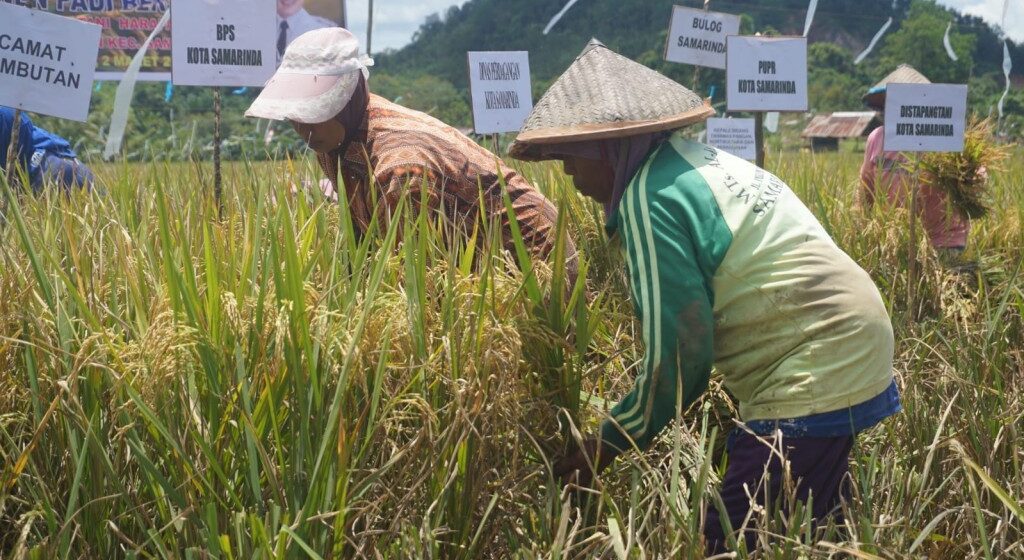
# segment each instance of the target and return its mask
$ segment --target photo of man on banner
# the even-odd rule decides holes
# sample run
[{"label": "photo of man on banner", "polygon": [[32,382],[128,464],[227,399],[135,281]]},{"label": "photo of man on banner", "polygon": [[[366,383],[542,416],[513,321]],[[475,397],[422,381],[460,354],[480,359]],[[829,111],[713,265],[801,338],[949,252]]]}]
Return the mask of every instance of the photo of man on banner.
[{"label": "photo of man on banner", "polygon": [[341,17],[341,7],[339,2],[326,0],[277,0],[277,53],[279,60],[288,45],[296,38],[306,32],[327,27],[336,27],[340,25]]}]

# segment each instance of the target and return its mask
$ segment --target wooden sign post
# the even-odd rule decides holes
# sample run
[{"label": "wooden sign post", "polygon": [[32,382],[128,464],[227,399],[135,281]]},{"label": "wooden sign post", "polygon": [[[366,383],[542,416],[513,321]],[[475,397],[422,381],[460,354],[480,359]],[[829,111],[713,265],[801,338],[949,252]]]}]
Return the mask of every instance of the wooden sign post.
[{"label": "wooden sign post", "polygon": [[763,119],[765,111],[806,111],[808,107],[807,70],[807,39],[803,37],[773,37],[729,36],[727,40],[727,111],[754,111],[757,152],[757,166],[764,167]]},{"label": "wooden sign post", "polygon": [[919,272],[917,250],[917,232],[918,195],[920,176],[920,159],[918,154],[924,152],[958,152],[963,150],[966,125],[967,86],[956,84],[905,84],[891,83],[886,86],[886,95],[883,150],[887,152],[906,152],[914,154],[914,171],[911,184],[909,228],[910,241],[908,271],[908,306],[913,316]]},{"label": "wooden sign post", "polygon": [[528,51],[472,51],[467,53],[470,88],[475,133],[482,135],[493,134],[494,150],[498,149],[498,133],[518,131],[533,108]]},{"label": "wooden sign post", "polygon": [[222,0],[216,4],[203,0],[175,0],[172,6],[172,80],[175,85],[213,86],[214,122],[213,158],[214,162],[214,193],[218,208],[222,211],[221,128],[221,86],[239,87],[263,86],[274,73],[277,62],[276,0]]}]

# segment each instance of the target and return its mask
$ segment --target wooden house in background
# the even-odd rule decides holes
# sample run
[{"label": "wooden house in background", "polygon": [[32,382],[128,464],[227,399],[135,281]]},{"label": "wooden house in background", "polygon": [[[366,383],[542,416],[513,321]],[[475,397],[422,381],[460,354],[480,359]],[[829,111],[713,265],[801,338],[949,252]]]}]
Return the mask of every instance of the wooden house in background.
[{"label": "wooden house in background", "polygon": [[837,150],[840,139],[861,138],[866,138],[871,131],[882,123],[877,113],[873,111],[860,111],[858,112],[835,112],[829,115],[816,115],[802,132],[801,137],[809,140],[812,151],[822,151]]}]

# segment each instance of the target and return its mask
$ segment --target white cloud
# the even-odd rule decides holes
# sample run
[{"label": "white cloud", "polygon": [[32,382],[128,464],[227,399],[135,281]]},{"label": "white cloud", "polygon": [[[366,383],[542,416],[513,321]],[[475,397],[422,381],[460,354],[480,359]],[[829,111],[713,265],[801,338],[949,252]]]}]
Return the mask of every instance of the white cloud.
[{"label": "white cloud", "polygon": [[1004,6],[1006,6],[1005,25],[1000,26],[1012,41],[1019,42],[1024,42],[1024,1],[1018,0],[938,0],[940,4],[950,7],[963,13],[979,17],[992,25],[1000,25],[1003,15]]}]

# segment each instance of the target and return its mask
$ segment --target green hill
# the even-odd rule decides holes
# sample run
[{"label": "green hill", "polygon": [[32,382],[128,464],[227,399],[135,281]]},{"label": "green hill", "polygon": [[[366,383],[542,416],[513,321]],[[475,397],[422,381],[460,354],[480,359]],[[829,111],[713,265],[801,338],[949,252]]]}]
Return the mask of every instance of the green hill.
[{"label": "green hill", "polygon": [[[564,3],[550,0],[470,0],[460,7],[452,7],[443,15],[433,14],[419,29],[411,43],[401,49],[377,54],[378,69],[391,73],[424,73],[443,78],[461,89],[466,88],[465,52],[469,50],[530,50],[531,68],[536,80],[550,80],[568,65],[591,37],[597,37],[610,47],[631,58],[640,58],[650,53],[662,54],[673,4],[697,6],[702,2],[681,2],[669,0],[583,0],[575,4],[547,36],[541,30]],[[888,36],[898,31],[911,9],[911,0],[897,0],[893,10],[891,0],[825,0],[819,4],[809,38],[810,42],[828,42],[855,53],[863,49],[890,15],[896,17]],[[763,32],[786,35],[802,34],[808,2],[804,0],[722,1],[714,2],[711,9],[744,15],[744,33]],[[974,72],[979,74],[1000,71],[1003,50],[996,31],[977,17],[961,15],[928,2],[918,2],[930,5],[955,23],[954,32],[975,36]],[[1024,47],[1013,45],[1011,55],[1024,55]]]},{"label": "green hill", "polygon": [[[529,50],[536,98],[571,62],[591,37],[597,37],[610,47],[710,96],[714,86],[715,101],[723,101],[724,71],[702,69],[698,85],[693,83],[693,67],[663,61],[669,16],[674,3],[698,6],[703,2],[675,2],[671,0],[582,0],[574,5],[548,35],[542,35],[543,28],[564,3],[547,0],[472,0],[427,19],[406,48],[376,54],[375,90],[424,110],[433,110],[438,116],[465,126],[469,124],[466,57],[467,50]],[[974,109],[985,112],[1002,91],[1002,44],[997,31],[978,18],[960,15],[927,0],[888,0],[825,0],[819,4],[810,34],[811,110],[859,109],[861,92],[901,62],[913,64],[936,82],[971,82]],[[743,15],[742,34],[800,35],[803,30],[808,2],[803,0],[723,1],[714,2],[711,9]],[[894,23],[872,53],[858,66],[852,61],[892,14]],[[950,61],[941,43],[948,22],[953,21],[952,43],[960,61]],[[460,102],[438,103],[438,96],[428,92],[434,86],[462,93]],[[1017,74],[1024,66],[1024,47],[1012,44],[1011,55],[1018,63]]]}]

